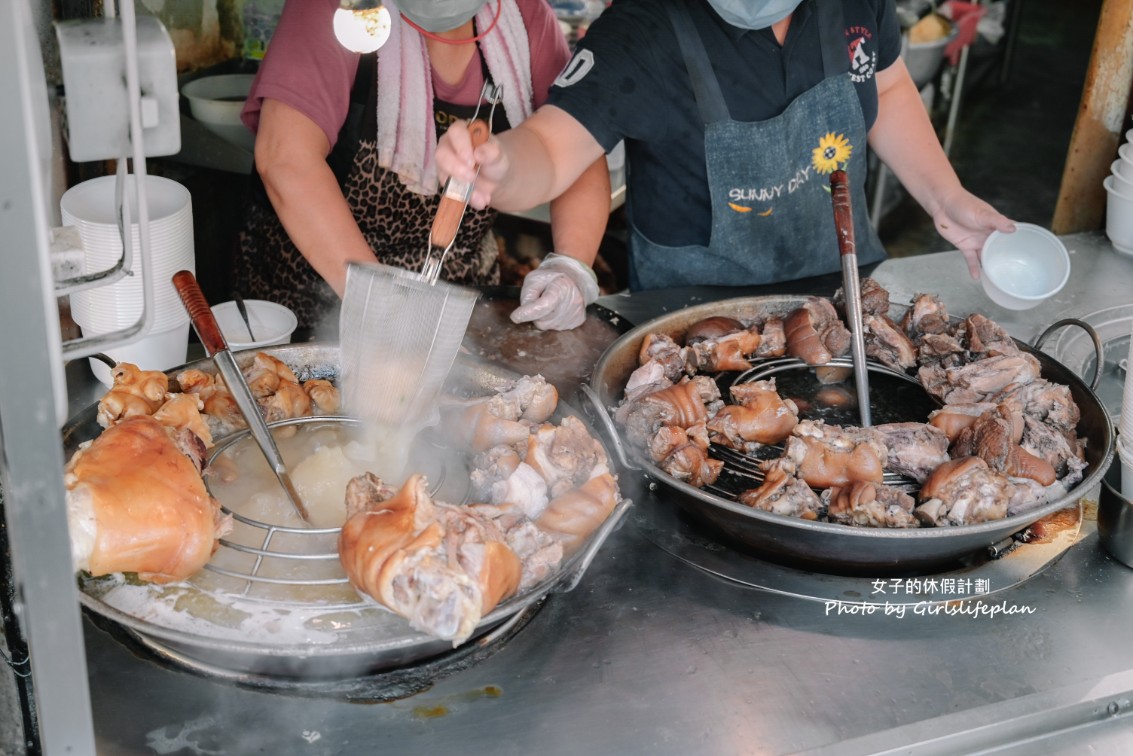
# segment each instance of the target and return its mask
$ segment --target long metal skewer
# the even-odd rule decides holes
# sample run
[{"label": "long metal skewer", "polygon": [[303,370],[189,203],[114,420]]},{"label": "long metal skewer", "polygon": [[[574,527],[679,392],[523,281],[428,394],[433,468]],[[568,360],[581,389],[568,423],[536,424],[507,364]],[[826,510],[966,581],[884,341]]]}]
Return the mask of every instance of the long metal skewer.
[{"label": "long metal skewer", "polygon": [[850,192],[847,174],[839,169],[832,172],[830,179],[835,226],[841,259],[846,316],[852,337],[852,354],[856,388],[862,428],[872,425],[868,369],[865,351],[861,293],[856,252]]},{"label": "long metal skewer", "polygon": [[173,284],[190,316],[192,325],[208,355],[212,359],[246,421],[250,431],[288,497],[297,514],[305,524],[310,525],[309,514],[290,478],[284,462],[267,425],[261,414],[249,387],[233,356],[209,306],[192,272],[183,269],[173,276]]}]

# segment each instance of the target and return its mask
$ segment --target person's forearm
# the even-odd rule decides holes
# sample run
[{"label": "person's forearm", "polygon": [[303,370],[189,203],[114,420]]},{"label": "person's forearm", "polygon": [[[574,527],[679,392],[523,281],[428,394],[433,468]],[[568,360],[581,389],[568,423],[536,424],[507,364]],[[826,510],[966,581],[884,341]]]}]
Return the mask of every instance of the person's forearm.
[{"label": "person's forearm", "polygon": [[549,201],[570,186],[567,182],[556,182],[553,162],[544,142],[537,133],[524,129],[511,129],[499,135],[500,148],[508,156],[508,172],[492,195],[491,205],[502,212],[522,212]]},{"label": "person's forearm", "polygon": [[608,166],[605,155],[596,161],[564,192],[550,203],[550,211],[552,238],[555,252],[571,256],[588,265],[593,265],[608,222],[610,211],[610,184]]},{"label": "person's forearm", "polygon": [[896,73],[886,71],[882,73],[896,76],[896,82],[879,93],[879,115],[869,134],[870,146],[913,197],[932,216],[940,208],[940,199],[960,189],[960,182],[941,145],[920,95],[906,72],[902,70]]},{"label": "person's forearm", "polygon": [[269,170],[261,172],[269,198],[291,240],[320,276],[325,279],[340,297],[344,293],[347,263],[351,261],[374,261],[374,254],[360,231],[333,173],[325,161],[304,160],[300,159],[275,163]]},{"label": "person's forearm", "polygon": [[898,62],[878,75],[879,115],[868,139],[879,157],[893,172],[914,198],[931,217],[938,233],[962,252],[972,277],[979,278],[981,248],[992,231],[1009,233],[1015,229],[1015,224],[989,204],[965,190],[941,147],[922,101],[902,62]]},{"label": "person's forearm", "polygon": [[497,143],[506,156],[507,170],[503,177],[494,177],[499,183],[492,193],[491,206],[506,212],[523,211],[555,199],[567,191],[594,162],[603,157],[603,150],[586,129],[562,110],[550,105],[541,108],[521,125],[500,134]]}]

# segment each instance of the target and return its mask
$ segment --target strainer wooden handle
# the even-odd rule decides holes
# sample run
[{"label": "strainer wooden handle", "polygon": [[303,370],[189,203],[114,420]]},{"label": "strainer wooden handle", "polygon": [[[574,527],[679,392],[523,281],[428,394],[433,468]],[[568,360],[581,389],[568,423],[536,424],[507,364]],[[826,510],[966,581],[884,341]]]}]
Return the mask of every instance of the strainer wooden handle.
[{"label": "strainer wooden handle", "polygon": [[839,169],[832,172],[830,180],[836,234],[841,255],[856,254],[855,234],[848,179],[845,171]]},{"label": "strainer wooden handle", "polygon": [[[453,242],[458,231],[472,191],[473,184],[456,181],[450,178],[445,186],[431,230],[430,237],[431,246],[445,250]],[[471,121],[468,127],[473,149],[485,143],[490,135],[490,128],[487,122],[481,119]]]},{"label": "strainer wooden handle", "polygon": [[856,388],[862,427],[867,427],[872,424],[867,357],[865,349],[861,291],[857,262],[850,189],[846,172],[839,169],[831,172],[830,181],[835,228],[842,266],[846,321],[852,336],[851,344]]},{"label": "strainer wooden handle", "polygon": [[228,349],[227,343],[211,309],[192,271],[182,270],[173,275],[172,281],[191,319],[192,325],[209,357],[213,357],[217,353]]},{"label": "strainer wooden handle", "polygon": [[286,466],[268,426],[248,385],[228,346],[211,309],[191,271],[182,270],[173,275],[172,282],[190,316],[192,324],[208,355],[212,359],[246,422],[250,432],[276,476],[299,518],[306,524],[310,524],[310,516],[287,471]]}]

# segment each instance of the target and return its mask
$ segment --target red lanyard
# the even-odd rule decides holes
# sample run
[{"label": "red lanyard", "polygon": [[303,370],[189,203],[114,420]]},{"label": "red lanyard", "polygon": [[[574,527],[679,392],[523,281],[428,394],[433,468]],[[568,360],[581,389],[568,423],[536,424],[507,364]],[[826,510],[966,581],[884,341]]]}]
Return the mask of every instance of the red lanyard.
[{"label": "red lanyard", "polygon": [[497,0],[497,9],[490,25],[481,33],[471,38],[463,39],[451,39],[442,37],[437,34],[424,29],[402,14],[401,18],[411,27],[427,38],[446,44],[458,45],[478,42],[494,29],[500,17],[502,6],[502,0]]}]

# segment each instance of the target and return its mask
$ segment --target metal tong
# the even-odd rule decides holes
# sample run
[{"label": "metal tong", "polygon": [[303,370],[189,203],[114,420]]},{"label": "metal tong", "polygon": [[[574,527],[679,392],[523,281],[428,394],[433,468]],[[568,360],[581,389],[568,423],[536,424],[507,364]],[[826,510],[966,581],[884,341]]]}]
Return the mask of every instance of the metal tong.
[{"label": "metal tong", "polygon": [[187,270],[183,270],[173,275],[172,282],[190,316],[193,327],[205,349],[207,355],[212,358],[249,427],[250,431],[287,495],[296,512],[305,524],[310,524],[309,514],[289,476],[284,462],[253,395],[227,344],[213,313],[201,291],[193,273]]},{"label": "metal tong", "polygon": [[[450,177],[446,183],[430,233],[429,245],[424,263],[421,270],[421,278],[431,285],[437,282],[445,260],[453,245],[473,190],[474,182],[466,182]],[[485,82],[481,96],[468,127],[473,149],[483,144],[491,134],[491,126],[495,108],[502,98],[503,85],[494,85],[490,82]],[[486,120],[478,118],[485,99],[490,105]],[[480,170],[477,164],[476,173]]]},{"label": "metal tong", "polygon": [[862,428],[872,425],[869,391],[869,377],[865,351],[861,292],[858,269],[849,183],[845,171],[839,169],[832,172],[830,180],[835,227],[841,259],[846,314],[852,337],[852,354],[857,395]]},{"label": "metal tong", "polygon": [[249,337],[249,343],[255,342],[255,338],[250,321],[249,315],[244,301],[241,295],[237,292],[233,292],[232,296],[236,304],[239,313],[247,329]]}]

